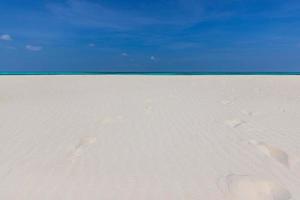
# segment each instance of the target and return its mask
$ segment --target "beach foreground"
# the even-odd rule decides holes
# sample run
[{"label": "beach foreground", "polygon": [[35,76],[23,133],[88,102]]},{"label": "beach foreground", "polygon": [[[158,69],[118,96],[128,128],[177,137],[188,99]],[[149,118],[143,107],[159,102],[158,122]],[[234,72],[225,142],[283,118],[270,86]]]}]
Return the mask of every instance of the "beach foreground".
[{"label": "beach foreground", "polygon": [[169,200],[300,200],[300,77],[296,76],[1,76],[0,84],[0,199],[9,200]]}]

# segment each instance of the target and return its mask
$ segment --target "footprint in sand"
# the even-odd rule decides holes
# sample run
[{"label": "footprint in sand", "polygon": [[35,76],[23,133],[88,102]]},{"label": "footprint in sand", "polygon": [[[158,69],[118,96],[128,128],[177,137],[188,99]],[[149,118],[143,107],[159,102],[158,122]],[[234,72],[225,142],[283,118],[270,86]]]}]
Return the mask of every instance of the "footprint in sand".
[{"label": "footprint in sand", "polygon": [[94,144],[96,142],[96,138],[94,137],[84,137],[86,138],[82,138],[79,143],[79,146],[85,146],[90,144]]},{"label": "footprint in sand", "polygon": [[228,100],[223,100],[220,102],[224,105],[227,105],[232,103],[232,101]]},{"label": "footprint in sand", "polygon": [[109,125],[116,122],[120,122],[125,120],[125,117],[122,115],[116,115],[118,116],[110,117],[105,117],[99,120],[100,124],[105,125]]},{"label": "footprint in sand", "polygon": [[225,121],[225,124],[233,128],[236,128],[241,125],[247,122],[244,121],[239,119],[231,119],[233,120],[229,120]]},{"label": "footprint in sand", "polygon": [[242,110],[242,114],[249,116],[253,116],[257,114],[256,113],[251,111],[246,110]]},{"label": "footprint in sand", "polygon": [[253,145],[261,152],[267,156],[274,159],[275,160],[281,164],[289,168],[290,164],[289,160],[289,156],[287,153],[280,149],[271,145],[267,144],[263,142],[259,142],[254,140],[252,140],[249,142],[252,146]]},{"label": "footprint in sand", "polygon": [[229,99],[224,99],[220,102],[224,105],[226,105],[233,104],[236,99],[237,98],[233,98]]},{"label": "footprint in sand", "polygon": [[96,143],[97,140],[96,137],[84,137],[86,138],[82,138],[75,147],[71,153],[71,161],[74,162],[77,157],[81,155],[84,149],[85,148],[90,145]]},{"label": "footprint in sand", "polygon": [[145,113],[147,114],[151,114],[153,111],[153,107],[151,105],[147,105],[145,108]]},{"label": "footprint in sand", "polygon": [[100,121],[101,124],[103,125],[107,125],[113,123],[113,119],[110,117],[104,117],[106,118],[102,118]]},{"label": "footprint in sand", "polygon": [[146,107],[145,105],[144,112],[147,114],[151,114],[153,111],[153,105],[152,107],[154,100],[150,99],[149,99],[145,100]]},{"label": "footprint in sand", "polygon": [[289,191],[285,188],[279,184],[272,181],[256,177],[245,175],[236,175],[232,174],[227,176],[223,179],[223,191],[225,195],[227,200],[288,200],[292,197]]}]

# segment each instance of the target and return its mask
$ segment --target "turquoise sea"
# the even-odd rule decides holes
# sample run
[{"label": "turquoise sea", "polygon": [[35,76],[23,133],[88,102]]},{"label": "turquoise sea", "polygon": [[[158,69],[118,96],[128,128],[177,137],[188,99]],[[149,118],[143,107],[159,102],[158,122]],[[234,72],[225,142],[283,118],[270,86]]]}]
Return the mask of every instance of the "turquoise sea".
[{"label": "turquoise sea", "polygon": [[250,75],[300,75],[300,72],[0,72],[0,75],[148,75],[152,76],[169,75],[189,75],[193,76],[197,75]]}]

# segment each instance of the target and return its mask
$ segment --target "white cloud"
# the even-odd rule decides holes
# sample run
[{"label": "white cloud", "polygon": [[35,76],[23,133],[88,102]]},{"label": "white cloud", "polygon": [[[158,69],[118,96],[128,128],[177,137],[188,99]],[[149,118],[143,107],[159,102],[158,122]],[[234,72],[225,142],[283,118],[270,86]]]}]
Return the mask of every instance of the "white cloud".
[{"label": "white cloud", "polygon": [[0,36],[0,39],[3,40],[8,41],[12,40],[12,37],[8,34],[4,34]]},{"label": "white cloud", "polygon": [[124,52],[124,53],[121,54],[121,56],[127,57],[128,55],[128,54]]},{"label": "white cloud", "polygon": [[156,57],[152,56],[151,55],[150,60],[155,61],[156,59]]},{"label": "white cloud", "polygon": [[38,46],[27,45],[24,47],[28,50],[33,51],[41,51],[43,48],[44,47]]},{"label": "white cloud", "polygon": [[93,43],[91,43],[87,46],[92,47],[94,47],[97,46]]}]

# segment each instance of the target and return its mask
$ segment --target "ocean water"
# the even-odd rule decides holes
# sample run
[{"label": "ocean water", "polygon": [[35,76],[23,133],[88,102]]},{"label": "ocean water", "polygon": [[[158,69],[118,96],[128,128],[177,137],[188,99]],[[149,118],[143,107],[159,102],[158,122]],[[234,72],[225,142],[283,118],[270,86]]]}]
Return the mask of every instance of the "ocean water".
[{"label": "ocean water", "polygon": [[300,72],[0,72],[0,75],[152,75],[158,75],[156,76],[163,75],[300,75]]}]

